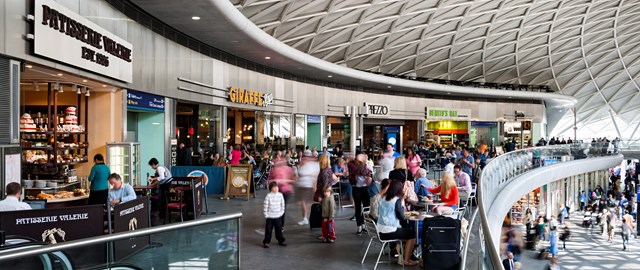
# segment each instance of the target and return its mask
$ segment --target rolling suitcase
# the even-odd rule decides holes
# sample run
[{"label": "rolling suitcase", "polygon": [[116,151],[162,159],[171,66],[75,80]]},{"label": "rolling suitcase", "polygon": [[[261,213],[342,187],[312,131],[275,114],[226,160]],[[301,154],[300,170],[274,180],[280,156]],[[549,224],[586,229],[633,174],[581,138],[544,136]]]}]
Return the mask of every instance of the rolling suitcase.
[{"label": "rolling suitcase", "polygon": [[321,228],[322,226],[322,214],[321,205],[318,203],[314,203],[311,207],[310,215],[309,220],[310,229],[317,228]]},{"label": "rolling suitcase", "polygon": [[442,216],[438,216],[431,218],[425,218],[422,233],[422,253],[424,264],[424,269],[434,270],[441,269],[458,269],[460,261],[461,221],[460,220]]}]

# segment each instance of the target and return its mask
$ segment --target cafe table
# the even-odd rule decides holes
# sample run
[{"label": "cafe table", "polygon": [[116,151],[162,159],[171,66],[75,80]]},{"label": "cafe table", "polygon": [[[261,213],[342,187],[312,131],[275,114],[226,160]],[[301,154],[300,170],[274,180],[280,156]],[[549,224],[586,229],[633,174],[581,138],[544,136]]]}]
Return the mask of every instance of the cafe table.
[{"label": "cafe table", "polygon": [[423,220],[426,218],[430,218],[436,216],[437,214],[429,212],[418,212],[418,215],[409,215],[407,219],[412,222],[414,222],[414,226],[416,235],[416,242],[417,252],[416,254],[414,250],[414,254],[421,255],[421,249],[420,247],[422,238],[420,233],[420,229],[423,225]]}]

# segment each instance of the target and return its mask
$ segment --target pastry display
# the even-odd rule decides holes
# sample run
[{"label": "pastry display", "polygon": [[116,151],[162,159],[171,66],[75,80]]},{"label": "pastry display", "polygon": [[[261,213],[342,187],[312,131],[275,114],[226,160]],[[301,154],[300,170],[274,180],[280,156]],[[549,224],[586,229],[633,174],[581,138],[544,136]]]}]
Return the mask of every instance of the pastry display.
[{"label": "pastry display", "polygon": [[44,200],[55,199],[55,195],[44,193],[39,193],[36,197],[37,199]]},{"label": "pastry display", "polygon": [[76,196],[86,196],[87,194],[85,189],[74,189],[73,194]]},{"label": "pastry display", "polygon": [[36,126],[30,114],[26,113],[21,116],[19,126],[20,132],[35,132],[36,130]]},{"label": "pastry display", "polygon": [[61,191],[54,194],[54,197],[58,199],[62,199],[73,198],[74,196],[74,192],[68,191]]}]

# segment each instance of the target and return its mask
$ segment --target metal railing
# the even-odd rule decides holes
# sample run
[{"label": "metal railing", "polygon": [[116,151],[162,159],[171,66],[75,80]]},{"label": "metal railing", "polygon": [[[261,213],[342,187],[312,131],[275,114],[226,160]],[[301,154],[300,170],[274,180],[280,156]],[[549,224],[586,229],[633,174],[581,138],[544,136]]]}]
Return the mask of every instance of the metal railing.
[{"label": "metal railing", "polygon": [[491,231],[491,225],[502,224],[502,220],[489,222],[487,215],[491,209],[499,192],[503,189],[519,176],[532,170],[546,166],[587,158],[617,155],[620,147],[611,143],[597,143],[593,145],[590,143],[577,143],[529,148],[510,152],[495,158],[488,163],[482,172],[481,179],[477,189],[477,195],[482,232],[480,235],[481,241],[480,246],[486,249],[484,263],[493,265],[489,269],[502,269],[500,254]]},{"label": "metal railing", "polygon": [[464,270],[466,269],[466,265],[468,249],[470,241],[472,235],[472,231],[474,227],[473,225],[476,219],[478,212],[478,207],[476,207],[472,215],[467,229],[467,233],[465,238],[463,242],[462,255],[462,257],[459,270]]},{"label": "metal railing", "polygon": [[[137,237],[148,236],[156,234],[181,230],[198,226],[222,222],[242,218],[242,213],[227,214],[205,217],[195,220],[154,227],[147,228],[119,233],[98,236],[77,240],[50,245],[43,246],[30,249],[14,250],[9,249],[0,253],[0,262],[18,259],[33,256],[72,249],[88,247]],[[240,222],[237,222],[238,226],[237,231],[240,233]],[[238,245],[238,253],[240,249]],[[241,235],[238,235],[239,240]]]}]

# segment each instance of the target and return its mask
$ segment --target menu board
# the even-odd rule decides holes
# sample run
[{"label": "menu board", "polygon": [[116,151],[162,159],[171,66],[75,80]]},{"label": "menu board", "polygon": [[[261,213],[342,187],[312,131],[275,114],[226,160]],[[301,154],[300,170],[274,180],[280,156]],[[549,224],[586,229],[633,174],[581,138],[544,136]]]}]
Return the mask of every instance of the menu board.
[{"label": "menu board", "polygon": [[[113,216],[113,229],[114,233],[132,231],[149,227],[149,202],[148,197],[141,197],[134,200],[116,205],[112,210]],[[143,236],[116,241],[114,245],[114,256],[116,261],[120,261],[139,252],[148,246],[150,241],[150,237],[148,234],[147,236]]]},{"label": "menu board", "polygon": [[231,196],[246,196],[246,200],[249,200],[251,191],[250,188],[251,180],[253,174],[252,170],[252,166],[249,164],[240,164],[236,165],[227,165],[227,176],[225,188],[225,199],[227,199]]}]

